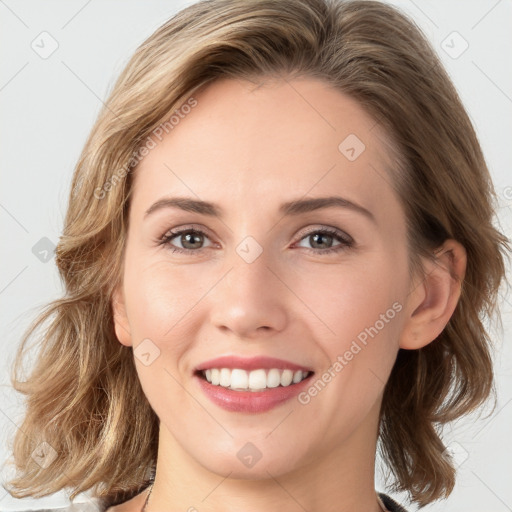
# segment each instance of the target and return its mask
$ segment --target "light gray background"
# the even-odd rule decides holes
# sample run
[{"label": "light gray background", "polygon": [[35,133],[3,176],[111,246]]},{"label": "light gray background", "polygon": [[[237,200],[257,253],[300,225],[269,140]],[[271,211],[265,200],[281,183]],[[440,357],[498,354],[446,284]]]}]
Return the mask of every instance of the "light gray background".
[{"label": "light gray background", "polygon": [[[0,99],[2,116],[0,122],[1,166],[0,212],[1,238],[0,297],[2,358],[0,396],[0,464],[9,457],[7,441],[20,421],[23,411],[20,398],[10,388],[9,374],[14,353],[23,332],[40,307],[61,294],[62,290],[51,251],[45,263],[43,250],[51,243],[56,244],[61,231],[72,171],[88,133],[115,79],[137,46],[176,11],[192,2],[152,0],[115,2],[111,0],[24,2],[0,0]],[[460,94],[476,127],[500,198],[499,221],[506,235],[511,236],[512,176],[512,67],[510,28],[512,24],[512,0],[447,1],[393,0],[394,4],[412,16],[425,32],[440,55]],[[425,507],[426,511],[503,512],[512,510],[512,450],[510,436],[512,420],[512,383],[510,338],[512,301],[504,289],[502,296],[503,331],[497,330],[495,336],[499,349],[496,359],[498,401],[497,412],[488,419],[467,418],[446,430],[446,439],[460,464],[456,488],[448,500]],[[14,500],[0,487],[0,510],[16,510],[66,505],[65,492],[38,500]],[[49,50],[51,42],[48,36],[39,36],[45,30],[59,45],[49,58],[42,58],[30,45]],[[2,482],[12,473],[4,465]],[[379,473],[376,488],[384,489]],[[404,502],[406,496],[395,496]]]}]

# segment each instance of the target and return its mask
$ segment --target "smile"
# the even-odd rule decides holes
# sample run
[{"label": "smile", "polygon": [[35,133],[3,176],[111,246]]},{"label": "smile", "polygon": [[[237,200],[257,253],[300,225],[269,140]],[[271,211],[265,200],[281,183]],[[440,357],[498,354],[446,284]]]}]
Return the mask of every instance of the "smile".
[{"label": "smile", "polygon": [[[264,369],[259,369],[248,372],[244,370],[223,368],[219,369],[214,368],[203,371],[197,371],[194,375],[194,380],[203,394],[215,405],[227,411],[241,413],[261,413],[266,412],[290,400],[306,389],[309,385],[314,372],[308,372],[305,376],[301,370],[296,371],[271,369],[267,373]],[[251,378],[251,385],[263,386],[263,374],[265,374],[265,386],[258,389],[250,389],[249,384],[250,374],[254,372],[255,377]],[[223,386],[220,382],[222,370],[230,370],[230,374],[223,372],[224,384],[228,383],[228,386]],[[267,385],[276,383],[279,376],[279,385],[272,387]],[[292,381],[288,383],[291,374],[293,375]],[[253,380],[261,380],[255,385]],[[286,385],[281,385],[282,378]],[[207,371],[211,382],[206,376]],[[218,379],[218,384],[214,383]]]},{"label": "smile", "polygon": [[236,391],[249,391],[253,392],[280,387],[287,387],[299,383],[310,375],[312,372],[299,370],[293,371],[289,369],[256,369],[251,371],[247,371],[243,369],[217,368],[201,370],[201,373],[208,382],[215,386],[221,386]]}]

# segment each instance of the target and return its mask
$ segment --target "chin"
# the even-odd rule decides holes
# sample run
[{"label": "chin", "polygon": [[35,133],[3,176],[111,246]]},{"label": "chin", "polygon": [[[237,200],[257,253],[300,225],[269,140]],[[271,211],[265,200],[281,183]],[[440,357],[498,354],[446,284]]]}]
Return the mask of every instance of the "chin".
[{"label": "chin", "polygon": [[237,456],[227,456],[225,455],[217,458],[208,458],[208,460],[197,460],[203,467],[209,471],[223,477],[229,476],[230,479],[248,480],[266,480],[272,477],[277,477],[293,470],[294,468],[286,454],[281,457],[276,457],[275,455],[271,458],[262,454],[261,458],[251,467],[246,465],[239,460]]}]

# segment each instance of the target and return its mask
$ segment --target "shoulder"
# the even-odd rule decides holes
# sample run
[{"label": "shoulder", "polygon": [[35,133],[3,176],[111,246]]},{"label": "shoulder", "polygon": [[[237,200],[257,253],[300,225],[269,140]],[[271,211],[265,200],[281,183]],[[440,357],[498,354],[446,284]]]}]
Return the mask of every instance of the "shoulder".
[{"label": "shoulder", "polygon": [[400,505],[390,497],[387,495],[383,493],[378,493],[378,494],[384,505],[389,512],[407,512],[405,508]]},{"label": "shoulder", "polygon": [[112,505],[102,509],[98,512],[139,512],[142,508],[144,504],[146,496],[145,490],[127,500]]},{"label": "shoulder", "polygon": [[99,498],[89,498],[87,502],[79,502],[71,503],[65,507],[38,509],[34,510],[18,511],[21,512],[136,512],[140,511],[144,503],[146,493],[142,492],[121,503],[109,504]]},{"label": "shoulder", "polygon": [[67,506],[63,507],[55,508],[50,508],[22,511],[20,512],[104,512],[104,510],[99,502],[95,500],[92,500],[88,502],[84,502],[72,503]]}]

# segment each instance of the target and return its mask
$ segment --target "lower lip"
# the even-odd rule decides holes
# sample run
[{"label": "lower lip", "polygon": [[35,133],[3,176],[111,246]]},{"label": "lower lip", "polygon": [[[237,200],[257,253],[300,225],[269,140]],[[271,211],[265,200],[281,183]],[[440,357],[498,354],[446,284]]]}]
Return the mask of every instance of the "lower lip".
[{"label": "lower lip", "polygon": [[236,391],[220,386],[213,385],[203,378],[197,375],[193,375],[199,382],[200,387],[207,397],[215,404],[228,411],[239,412],[258,413],[265,412],[289,400],[301,392],[304,388],[308,386],[313,373],[299,383],[284,387],[280,386],[262,391]]}]

